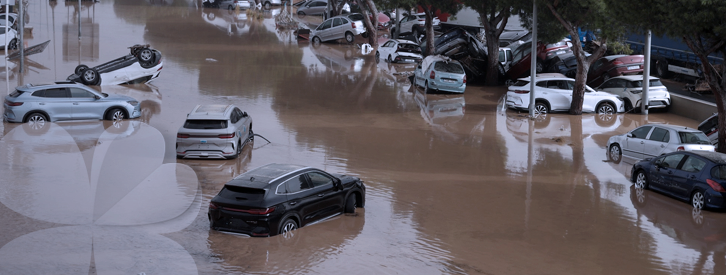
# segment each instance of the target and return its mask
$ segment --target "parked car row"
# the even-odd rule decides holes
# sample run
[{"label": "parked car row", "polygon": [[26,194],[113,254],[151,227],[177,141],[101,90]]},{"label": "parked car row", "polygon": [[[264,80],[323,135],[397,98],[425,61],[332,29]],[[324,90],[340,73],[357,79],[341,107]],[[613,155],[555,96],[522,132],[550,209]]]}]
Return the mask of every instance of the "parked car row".
[{"label": "parked car row", "polygon": [[[534,109],[537,114],[546,114],[552,112],[568,111],[570,109],[575,80],[556,73],[555,75],[539,75],[535,77],[535,96]],[[583,104],[582,108],[583,112],[594,112],[604,114],[612,114],[625,111],[625,105],[621,97],[608,93],[600,91],[596,91],[586,85]],[[508,87],[505,103],[508,108],[522,111],[528,110],[530,102],[530,78],[520,78],[517,82]]]}]

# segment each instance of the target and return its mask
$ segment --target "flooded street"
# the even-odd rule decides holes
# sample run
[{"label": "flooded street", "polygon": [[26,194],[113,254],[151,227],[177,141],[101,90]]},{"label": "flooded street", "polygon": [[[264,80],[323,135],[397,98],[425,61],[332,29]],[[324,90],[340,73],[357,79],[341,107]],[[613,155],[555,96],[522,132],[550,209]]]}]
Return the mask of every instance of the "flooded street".
[{"label": "flooded street", "polygon": [[[699,122],[663,112],[609,116],[553,114],[531,122],[525,114],[501,109],[506,88],[470,84],[464,95],[428,95],[411,85],[402,73],[413,71],[413,65],[392,65],[361,54],[357,46],[326,43],[317,48],[297,39],[290,30],[276,30],[274,19],[280,6],[264,12],[262,18],[220,9],[204,9],[194,0],[84,2],[80,11],[82,36],[79,41],[76,1],[30,1],[28,12],[34,32],[26,38],[26,47],[51,40],[44,52],[27,57],[26,70],[12,69],[0,82],[12,89],[17,85],[65,80],[79,63],[94,66],[127,54],[129,45],[147,43],[163,53],[163,71],[150,85],[141,84],[94,87],[103,92],[133,96],[141,102],[142,117],[114,124],[108,121],[58,122],[39,130],[20,124],[3,122],[0,131],[0,274],[417,274],[726,274],[726,216],[716,211],[693,212],[690,205],[649,190],[635,190],[629,180],[633,158],[617,164],[605,160],[607,138],[647,123],[665,123],[695,127]],[[330,220],[294,231],[294,237],[253,238],[210,230],[207,215],[209,202],[232,177],[268,163],[293,163],[360,177],[366,184],[366,204],[353,215],[340,215]],[[264,136],[243,148],[241,157],[231,160],[175,159],[176,132],[196,104],[235,104],[253,117],[254,133]],[[305,22],[321,22],[308,16]]]}]

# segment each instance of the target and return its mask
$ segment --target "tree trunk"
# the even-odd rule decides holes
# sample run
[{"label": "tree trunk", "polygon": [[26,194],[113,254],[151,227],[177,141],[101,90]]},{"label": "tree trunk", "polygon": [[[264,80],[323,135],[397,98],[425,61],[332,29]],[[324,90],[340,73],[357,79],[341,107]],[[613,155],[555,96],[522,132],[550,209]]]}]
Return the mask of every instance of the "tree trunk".
[{"label": "tree trunk", "polygon": [[488,55],[487,62],[487,68],[485,80],[486,85],[498,85],[499,79],[499,44],[500,36],[504,29],[508,21],[510,7],[506,7],[498,11],[493,8],[487,8],[486,4],[482,4],[482,12],[479,13],[481,20],[485,30],[485,35]]},{"label": "tree trunk", "polygon": [[[368,34],[369,43],[375,50],[378,46],[378,36],[377,32],[378,20],[378,11],[373,0],[364,0],[360,2],[363,11],[364,17],[364,21]],[[370,16],[371,13],[374,16]]]},{"label": "tree trunk", "polygon": [[425,56],[426,56],[435,54],[434,53],[435,48],[434,41],[433,20],[433,16],[432,11],[429,7],[425,5],[420,5],[424,11],[426,19],[425,20],[425,30],[426,46],[427,44]]}]

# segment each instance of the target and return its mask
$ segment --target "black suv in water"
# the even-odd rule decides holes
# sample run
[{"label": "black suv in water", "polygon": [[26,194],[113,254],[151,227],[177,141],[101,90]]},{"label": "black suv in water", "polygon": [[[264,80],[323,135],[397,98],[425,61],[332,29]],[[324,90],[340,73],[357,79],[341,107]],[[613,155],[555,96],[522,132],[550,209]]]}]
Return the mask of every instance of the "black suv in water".
[{"label": "black suv in water", "polygon": [[228,231],[263,237],[286,233],[301,227],[338,215],[342,212],[354,213],[356,207],[365,207],[365,186],[359,178],[343,175],[333,175],[318,169],[303,166],[287,164],[268,164],[240,175],[228,182],[210,202],[208,215],[211,229]]}]

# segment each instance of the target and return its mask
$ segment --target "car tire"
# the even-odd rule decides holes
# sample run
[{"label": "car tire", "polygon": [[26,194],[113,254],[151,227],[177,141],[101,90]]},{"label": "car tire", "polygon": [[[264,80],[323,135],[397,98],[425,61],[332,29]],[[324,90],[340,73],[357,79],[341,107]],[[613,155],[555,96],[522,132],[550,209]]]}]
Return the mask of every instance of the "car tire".
[{"label": "car tire", "polygon": [[536,69],[535,67],[536,73],[542,73],[543,69],[543,61],[539,60],[537,60],[536,65]]},{"label": "car tire", "polygon": [[619,164],[622,159],[622,151],[620,145],[616,143],[613,143],[608,149],[608,157],[613,163],[618,164]]},{"label": "car tire", "polygon": [[118,108],[111,108],[106,114],[105,119],[108,120],[114,121],[117,120],[122,120],[126,118],[126,114],[125,113],[122,109]]},{"label": "car tire", "polygon": [[535,113],[539,114],[540,115],[546,115],[550,110],[546,103],[542,102],[536,102],[534,108]]},{"label": "car tire", "polygon": [[265,9],[269,10],[271,6],[271,4],[268,0],[264,5]]},{"label": "car tire", "polygon": [[138,59],[141,64],[150,63],[153,61],[155,53],[150,49],[148,48],[143,48],[145,49],[141,49],[138,54]]},{"label": "car tire", "polygon": [[691,203],[694,208],[699,209],[704,209],[705,207],[705,197],[702,191],[698,190],[696,190],[692,193],[691,198]]},{"label": "car tire", "polygon": [[230,5],[226,8],[229,10],[233,10],[234,9],[232,5]]},{"label": "car tire", "polygon": [[432,92],[432,89],[429,88],[428,82],[427,80],[424,84],[423,90],[424,88],[424,93],[428,94]]},{"label": "car tire", "polygon": [[670,72],[668,69],[668,64],[667,60],[663,59],[657,59],[655,63],[655,69],[656,75],[660,78],[669,78],[670,76]]},{"label": "car tire", "polygon": [[292,231],[296,230],[298,227],[297,223],[292,219],[288,218],[283,221],[280,227],[279,234],[286,238],[288,238],[292,237]]},{"label": "car tire", "polygon": [[393,63],[393,60],[391,55],[390,54],[387,58],[388,63]]},{"label": "car tire", "polygon": [[625,111],[626,113],[631,111],[636,112],[633,110],[634,108],[633,106],[629,99],[626,98],[624,101]]},{"label": "car tire", "polygon": [[368,32],[365,32],[361,34],[361,37],[366,38],[368,38]]},{"label": "car tire", "polygon": [[635,183],[634,182],[635,188],[642,189],[648,189],[649,187],[649,185],[647,177],[644,171],[642,170],[638,170],[640,171],[636,172]]},{"label": "car tire", "polygon": [[313,43],[313,47],[317,48],[318,47],[319,47],[322,42],[320,38],[318,36],[314,36],[316,37],[313,37],[312,41]]},{"label": "car tire", "polygon": [[45,128],[46,124],[50,123],[50,122],[47,116],[39,112],[34,112],[29,115],[25,118],[24,123],[29,126],[31,130],[40,129]]},{"label": "car tire", "polygon": [[18,43],[17,39],[13,39],[9,42],[8,47],[9,50],[14,50],[18,49]]},{"label": "car tire", "polygon": [[86,70],[89,68],[87,65],[82,64],[75,67],[74,73],[79,76]]},{"label": "car tire", "polygon": [[248,139],[250,140],[248,141],[254,141],[254,133],[252,129],[252,124],[250,124],[249,135]]},{"label": "car tire", "polygon": [[355,213],[356,204],[356,198],[355,194],[350,194],[346,200],[344,211],[344,213]]},{"label": "car tire", "polygon": [[297,14],[298,16],[302,17],[306,16],[305,12],[301,11],[298,11]]},{"label": "car tire", "polygon": [[348,32],[346,32],[345,35],[345,39],[348,44],[349,44],[353,43],[355,38],[353,34],[354,33]]},{"label": "car tire", "polygon": [[81,76],[81,82],[86,85],[95,85],[99,83],[100,81],[100,77],[97,70],[93,68],[89,68],[85,70]]},{"label": "car tire", "polygon": [[596,111],[597,114],[614,114],[617,112],[615,108],[612,103],[606,102],[602,102],[604,103],[601,103],[597,106]]},{"label": "car tire", "polygon": [[377,51],[376,50],[375,56],[376,62],[379,62],[380,58],[380,53]]}]

